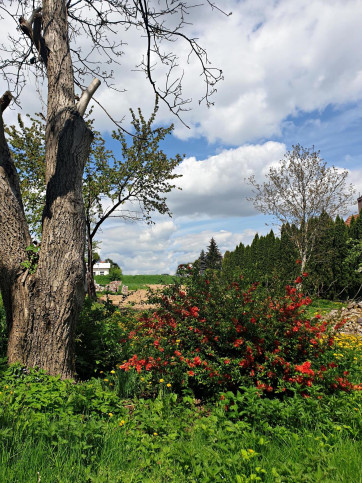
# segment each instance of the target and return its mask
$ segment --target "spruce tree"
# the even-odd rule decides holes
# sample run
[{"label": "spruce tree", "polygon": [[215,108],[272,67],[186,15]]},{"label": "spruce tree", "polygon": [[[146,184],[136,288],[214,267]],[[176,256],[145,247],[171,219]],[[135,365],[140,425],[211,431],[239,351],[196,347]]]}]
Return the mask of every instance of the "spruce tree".
[{"label": "spruce tree", "polygon": [[348,287],[348,281],[349,275],[344,262],[346,258],[347,253],[348,228],[343,219],[338,216],[337,217],[334,224],[333,245],[333,255],[332,266],[334,282],[334,286],[331,291],[331,297],[335,298],[335,297],[339,298],[341,296],[346,295]]},{"label": "spruce tree", "polygon": [[199,264],[199,270],[200,274],[203,274],[205,271],[207,267],[206,255],[205,254],[204,250],[201,250],[201,252],[198,260]]},{"label": "spruce tree", "polygon": [[211,238],[207,253],[206,254],[206,264],[208,269],[217,269],[217,270],[221,269],[222,263],[222,256],[214,239],[215,238]]}]

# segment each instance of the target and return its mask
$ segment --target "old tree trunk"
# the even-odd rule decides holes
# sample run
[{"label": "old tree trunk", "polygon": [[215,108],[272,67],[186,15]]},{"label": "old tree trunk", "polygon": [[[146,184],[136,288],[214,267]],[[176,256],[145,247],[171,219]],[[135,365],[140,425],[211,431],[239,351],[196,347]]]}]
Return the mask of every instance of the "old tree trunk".
[{"label": "old tree trunk", "polygon": [[8,353],[8,363],[19,362],[29,367],[37,366],[52,374],[59,374],[63,377],[71,377],[74,373],[74,351],[73,344],[75,324],[84,299],[84,260],[85,220],[82,196],[82,177],[84,164],[89,153],[92,134],[82,117],[92,93],[98,85],[97,80],[83,95],[79,102],[75,105],[73,71],[69,46],[66,7],[64,0],[44,0],[42,10],[38,9],[30,20],[20,19],[22,30],[33,41],[46,68],[48,83],[46,150],[46,202],[44,211],[41,244],[37,263],[26,270],[21,264],[28,258],[26,249],[31,243],[30,233],[26,223],[16,170],[5,139],[2,115],[12,96],[7,92],[1,99],[0,138],[0,286],[6,313],[9,332]]}]

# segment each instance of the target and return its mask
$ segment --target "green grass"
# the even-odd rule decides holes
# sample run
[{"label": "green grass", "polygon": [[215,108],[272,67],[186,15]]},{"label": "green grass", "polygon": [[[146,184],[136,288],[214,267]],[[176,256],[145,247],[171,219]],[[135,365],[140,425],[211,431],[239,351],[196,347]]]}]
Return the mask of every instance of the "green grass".
[{"label": "green grass", "polygon": [[315,298],[309,306],[307,307],[306,312],[307,317],[313,317],[315,313],[320,313],[318,314],[324,315],[335,309],[341,309],[346,303],[341,302]]},{"label": "green grass", "polygon": [[[93,415],[47,413],[43,407],[43,414],[27,412],[23,407],[23,414],[2,414],[0,436],[0,481],[26,483],[34,481],[59,482],[215,482],[247,482],[252,481],[275,482],[360,482],[362,477],[360,458],[362,446],[358,438],[358,425],[356,416],[350,413],[358,401],[342,396],[335,409],[328,408],[327,402],[322,407],[326,412],[326,416],[310,414],[316,407],[303,407],[303,401],[297,400],[280,405],[263,417],[263,406],[250,408],[250,416],[229,421],[222,407],[197,408],[188,400],[176,400],[176,395],[169,394],[147,401],[139,400],[133,403],[131,413],[126,409],[110,418],[106,412],[104,417]],[[287,414],[298,412],[300,417],[295,420]],[[281,422],[271,424],[272,415]],[[343,404],[345,415],[338,415]]]},{"label": "green grass", "polygon": [[140,288],[147,288],[147,286],[155,284],[160,284],[167,285],[172,283],[175,281],[175,277],[170,275],[123,275],[122,280],[123,284],[128,286],[129,290],[136,290]]},{"label": "green grass", "polygon": [[[129,290],[136,290],[142,288],[146,288],[150,285],[155,284],[161,284],[166,285],[170,284],[174,282],[176,277],[169,275],[122,275],[122,281],[124,285],[128,286]],[[95,276],[95,280],[98,284],[103,286],[107,285],[111,281],[109,275],[98,275],[100,276]]]}]

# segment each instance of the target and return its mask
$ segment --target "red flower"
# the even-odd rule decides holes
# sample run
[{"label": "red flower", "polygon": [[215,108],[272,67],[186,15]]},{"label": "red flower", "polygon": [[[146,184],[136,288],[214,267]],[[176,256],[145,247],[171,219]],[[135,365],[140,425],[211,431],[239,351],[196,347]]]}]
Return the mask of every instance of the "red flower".
[{"label": "red flower", "polygon": [[195,306],[191,308],[190,311],[190,315],[194,317],[198,317],[199,308]]},{"label": "red flower", "polygon": [[311,368],[311,363],[310,361],[306,361],[301,365],[297,366],[296,364],[295,369],[305,374],[308,374],[314,376],[314,372]]},{"label": "red flower", "polygon": [[302,273],[303,277],[308,277],[308,273],[304,272],[303,271],[303,275]]},{"label": "red flower", "polygon": [[302,283],[302,279],[299,275],[296,280],[295,279],[294,283],[298,284]]},{"label": "red flower", "polygon": [[194,372],[192,371],[187,371],[187,374],[190,376],[194,376]]}]

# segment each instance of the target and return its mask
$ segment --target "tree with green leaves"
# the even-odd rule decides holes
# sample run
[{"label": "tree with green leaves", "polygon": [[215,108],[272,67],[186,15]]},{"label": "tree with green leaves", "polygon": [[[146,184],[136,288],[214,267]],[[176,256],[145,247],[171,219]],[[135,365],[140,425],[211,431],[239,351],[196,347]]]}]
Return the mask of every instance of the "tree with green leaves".
[{"label": "tree with green leaves", "polygon": [[[117,217],[127,220],[152,222],[151,215],[154,211],[172,216],[166,202],[166,195],[176,186],[171,182],[180,176],[173,172],[182,160],[180,154],[170,159],[161,149],[161,142],[173,131],[173,124],[167,128],[153,126],[158,108],[157,101],[154,110],[149,120],[145,120],[139,108],[138,117],[131,111],[134,130],[129,143],[121,130],[112,132],[112,136],[120,145],[121,156],[116,156],[106,148],[105,142],[101,134],[93,129],[94,137],[90,150],[90,154],[85,164],[83,180],[83,195],[85,215],[87,251],[86,258],[86,277],[89,297],[96,298],[93,273],[94,255],[96,244],[96,236],[104,222],[111,217]],[[41,228],[41,214],[44,208],[45,192],[45,126],[41,116],[30,118],[31,124],[27,128],[19,115],[18,126],[11,126],[5,129],[13,156],[20,168],[19,173],[20,185],[23,196],[25,212],[33,233],[39,237]],[[92,128],[93,121],[87,121]],[[133,211],[129,205],[134,206]]]},{"label": "tree with green leaves", "polygon": [[[300,260],[300,273],[304,272],[307,264],[313,252],[319,228],[319,215],[324,212],[331,216],[345,213],[353,198],[354,192],[352,185],[347,185],[348,170],[341,171],[334,167],[327,167],[327,163],[320,158],[319,151],[314,151],[314,147],[307,149],[298,144],[288,151],[278,166],[270,168],[266,176],[267,181],[261,184],[256,183],[255,176],[251,176],[248,180],[253,188],[253,197],[248,199],[254,203],[256,209],[262,213],[272,215],[283,225],[296,249]],[[313,218],[318,222],[312,222]]]},{"label": "tree with green leaves", "polygon": [[138,108],[138,116],[131,110],[133,130],[132,142],[128,142],[124,133],[121,129],[112,132],[112,138],[120,143],[121,156],[116,156],[109,152],[103,147],[104,142],[101,138],[98,147],[101,152],[95,152],[92,161],[86,164],[83,193],[85,203],[88,256],[87,270],[88,290],[89,295],[95,297],[91,256],[92,245],[101,226],[109,217],[117,217],[127,220],[152,222],[151,216],[153,211],[172,216],[166,202],[166,194],[177,186],[171,182],[181,176],[174,172],[176,167],[180,164],[183,158],[177,154],[174,158],[170,158],[163,152],[161,145],[167,135],[171,134],[173,130],[173,125],[166,128],[162,127],[153,128],[158,108],[157,99],[154,110],[148,121],[144,117]]}]

